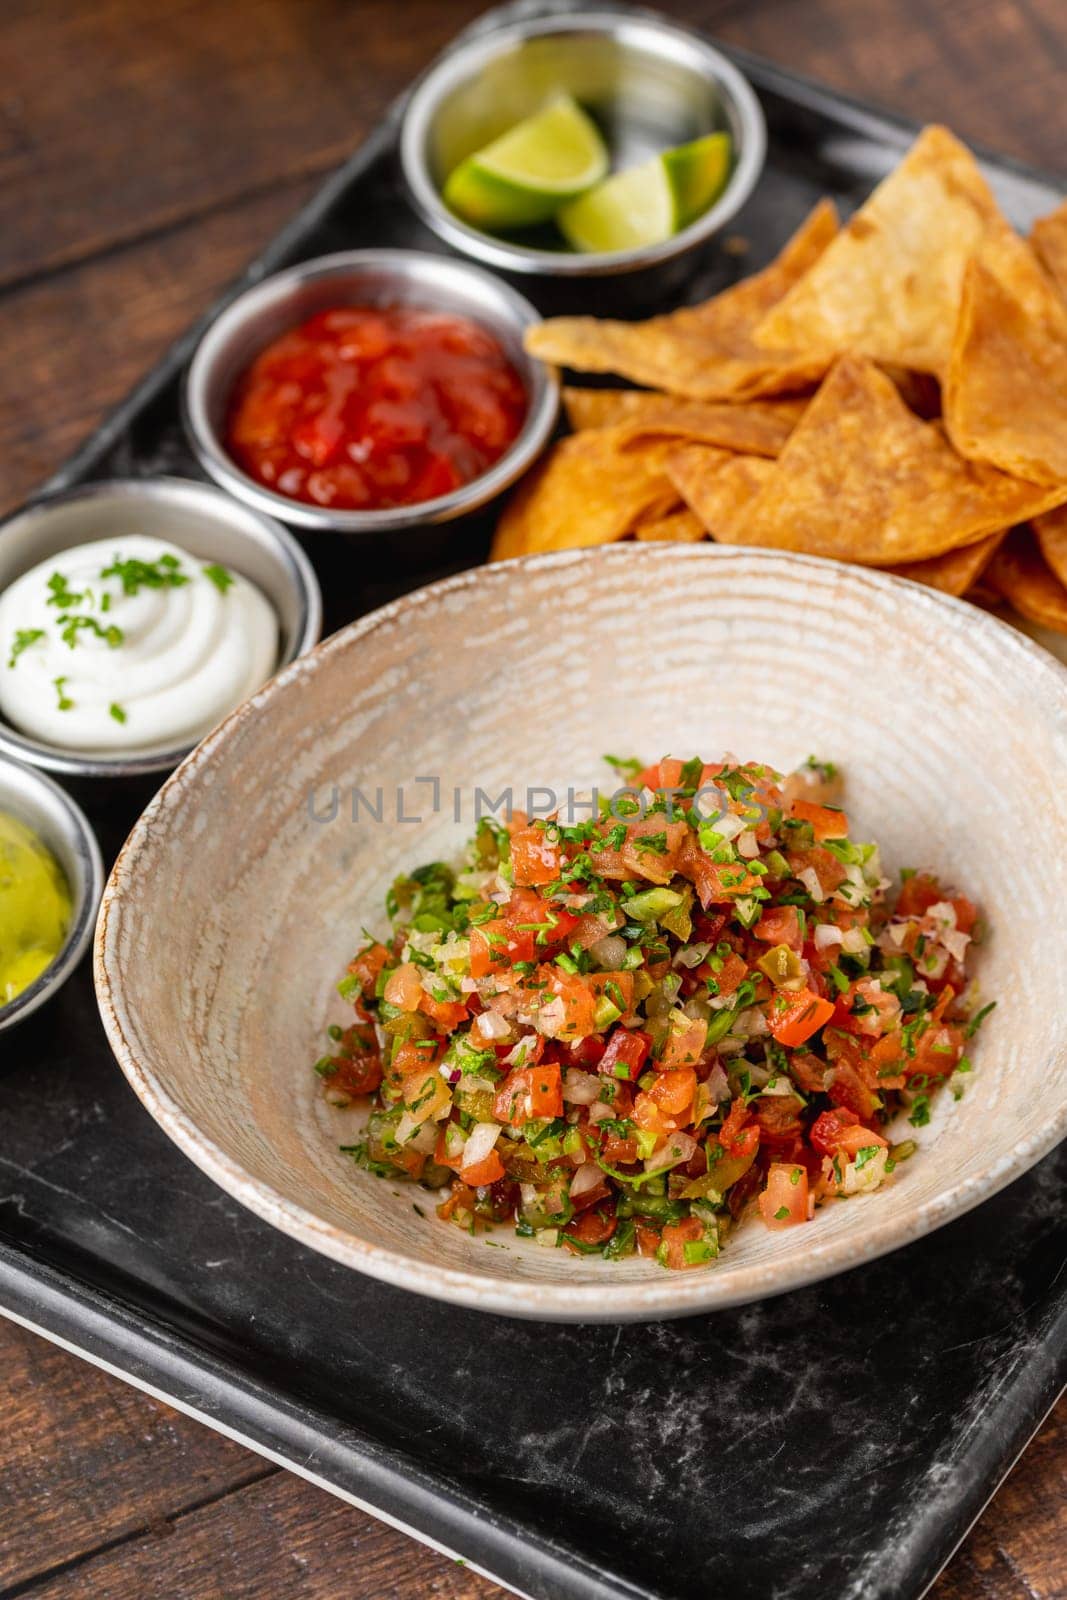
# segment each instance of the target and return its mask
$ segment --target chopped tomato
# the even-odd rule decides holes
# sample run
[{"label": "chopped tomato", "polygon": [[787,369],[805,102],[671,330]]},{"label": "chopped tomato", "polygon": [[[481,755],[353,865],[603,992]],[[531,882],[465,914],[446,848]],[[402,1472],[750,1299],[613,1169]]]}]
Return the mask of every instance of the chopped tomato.
[{"label": "chopped tomato", "polygon": [[665,1252],[667,1267],[674,1270],[684,1270],[688,1268],[704,1265],[708,1256],[708,1251],[703,1251],[698,1259],[687,1259],[686,1246],[696,1246],[704,1241],[704,1226],[696,1217],[689,1217],[674,1223],[666,1223],[662,1230],[661,1243]]},{"label": "chopped tomato", "polygon": [[562,1085],[560,1067],[556,1064],[543,1063],[526,1071],[529,1083],[528,1093],[532,1117],[552,1119],[563,1115]]},{"label": "chopped tomato", "polygon": [[532,1114],[528,1109],[530,1090],[530,1069],[514,1068],[497,1088],[493,1104],[493,1119],[507,1126],[521,1127],[529,1120]]},{"label": "chopped tomato", "polygon": [[707,1023],[699,1018],[688,1018],[684,1013],[672,1012],[670,1019],[670,1024],[661,1054],[654,1064],[659,1071],[668,1072],[678,1068],[691,1067],[699,1060],[706,1046],[707,1032]]},{"label": "chopped tomato", "polygon": [[533,961],[535,952],[533,931],[517,928],[512,922],[502,916],[470,928],[471,970],[472,978],[482,978],[493,973],[510,971],[516,963]]},{"label": "chopped tomato", "polygon": [[607,1242],[616,1233],[617,1221],[613,1214],[606,1215],[597,1210],[588,1209],[567,1224],[564,1230],[564,1244],[568,1236],[588,1245],[599,1245]]},{"label": "chopped tomato", "polygon": [[833,1105],[845,1107],[853,1111],[865,1122],[869,1121],[879,1109],[880,1099],[876,1092],[867,1086],[857,1068],[846,1058],[839,1058],[828,1073],[827,1092]]},{"label": "chopped tomato", "polygon": [[806,801],[798,798],[792,802],[791,813],[794,818],[811,824],[816,843],[847,838],[849,831],[849,823],[846,814],[839,809]]},{"label": "chopped tomato", "polygon": [[638,1128],[647,1133],[654,1133],[658,1139],[676,1130],[679,1124],[677,1119],[665,1112],[649,1094],[640,1091],[635,1097],[633,1116],[633,1120]]},{"label": "chopped tomato", "polygon": [[657,813],[629,825],[621,853],[623,864],[636,876],[660,884],[668,883],[679,868],[682,849],[691,837],[689,825],[685,821],[667,822],[663,813]]},{"label": "chopped tomato", "polygon": [[347,970],[349,974],[357,978],[363,995],[368,998],[374,995],[379,975],[390,959],[388,950],[382,943],[372,943],[362,950],[350,964]]},{"label": "chopped tomato", "polygon": [[538,981],[548,993],[541,994],[542,1005],[551,1006],[553,998],[562,1001],[563,1016],[560,1025],[544,1030],[563,1040],[572,1040],[594,1033],[596,1004],[592,989],[580,975],[568,973],[557,967],[542,965],[538,970]]},{"label": "chopped tomato", "polygon": [[831,1156],[841,1152],[851,1160],[859,1150],[873,1145],[886,1146],[887,1142],[884,1137],[862,1124],[856,1114],[844,1108],[839,1108],[820,1113],[812,1126],[809,1136],[812,1145],[820,1154]]},{"label": "chopped tomato", "polygon": [[335,1070],[328,1075],[331,1086],[353,1095],[365,1095],[373,1093],[380,1086],[383,1076],[383,1066],[380,1053],[376,1048],[343,1055],[333,1058],[337,1064]]},{"label": "chopped tomato", "polygon": [[765,910],[753,930],[754,937],[762,942],[774,945],[784,944],[799,954],[802,948],[802,936],[800,915],[796,906],[783,906]]},{"label": "chopped tomato", "polygon": [[743,1098],[739,1097],[733,1101],[718,1136],[719,1143],[728,1155],[740,1159],[746,1159],[758,1146],[760,1136],[758,1127],[754,1125],[752,1115]]},{"label": "chopped tomato", "polygon": [[635,781],[634,787],[639,789],[646,787],[653,791],[664,789],[675,789],[679,788],[684,764],[680,759],[667,758],[646,768],[640,773]]},{"label": "chopped tomato", "polygon": [[903,1070],[909,1079],[922,1074],[932,1078],[948,1077],[954,1070],[963,1052],[964,1034],[959,1027],[933,1024],[916,1039],[914,1057],[905,1061]]},{"label": "chopped tomato", "polygon": [[635,985],[634,974],[629,971],[609,971],[588,974],[587,980],[598,1000],[604,997],[617,1007],[621,1014],[628,1014],[633,1008]]},{"label": "chopped tomato", "polygon": [[392,1005],[405,1012],[413,1012],[418,1010],[424,993],[419,970],[413,963],[404,962],[393,971],[386,982],[384,990],[384,998],[388,1004]]},{"label": "chopped tomato", "polygon": [[766,1186],[759,1196],[758,1203],[761,1215],[768,1228],[778,1229],[809,1221],[809,1187],[807,1169],[800,1163],[772,1163],[768,1171]]},{"label": "chopped tomato", "polygon": [[696,1074],[692,1067],[687,1066],[678,1069],[668,1070],[658,1073],[648,1092],[651,1098],[661,1110],[669,1115],[687,1120],[683,1115],[691,1107],[697,1084]]},{"label": "chopped tomato", "polygon": [[618,1027],[613,1032],[609,1039],[603,1055],[598,1064],[598,1072],[621,1080],[636,1081],[650,1053],[652,1042],[650,1035],[643,1031]]},{"label": "chopped tomato", "polygon": [[589,1070],[597,1068],[605,1053],[606,1048],[605,1041],[596,1034],[571,1042],[566,1047],[569,1059],[577,1066],[585,1070]]},{"label": "chopped tomato", "polygon": [[493,1184],[505,1177],[505,1169],[496,1151],[492,1150],[484,1159],[469,1166],[461,1166],[460,1176],[464,1184],[471,1188],[476,1188]]},{"label": "chopped tomato", "polygon": [[790,1047],[802,1045],[834,1015],[834,1004],[807,988],[797,991],[777,990],[772,1000],[769,1021],[772,1035],[780,1044]]},{"label": "chopped tomato", "polygon": [[557,832],[535,824],[512,834],[510,846],[510,854],[515,884],[519,886],[542,885],[555,881],[560,875],[561,855]]},{"label": "chopped tomato", "polygon": [[441,1001],[422,990],[418,1009],[430,1018],[432,1022],[444,1032],[451,1033],[468,1019],[468,1009],[465,1003],[457,1001]]},{"label": "chopped tomato", "polygon": [[809,849],[788,849],[785,854],[795,877],[809,869],[813,870],[824,895],[832,895],[847,880],[847,871],[831,852],[817,844]]}]

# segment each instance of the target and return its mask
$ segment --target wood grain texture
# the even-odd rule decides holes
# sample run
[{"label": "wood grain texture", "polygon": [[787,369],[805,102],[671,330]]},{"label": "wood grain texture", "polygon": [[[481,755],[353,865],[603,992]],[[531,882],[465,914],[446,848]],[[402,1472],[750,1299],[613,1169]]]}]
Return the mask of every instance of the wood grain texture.
[{"label": "wood grain texture", "polygon": [[[58,463],[370,126],[399,87],[481,6],[473,0],[186,0],[4,0],[0,23],[0,509],[9,509]],[[20,1330],[0,1324],[0,1597],[26,1593],[52,1600],[340,1600],[488,1600],[495,1587]],[[1067,139],[1067,11],[1059,0],[661,0],[668,11],[783,64],[921,119],[940,118],[968,137],[1049,169],[1063,168]],[[1067,1595],[1067,1404],[1059,1407],[932,1592],[936,1600],[1063,1600]]]}]

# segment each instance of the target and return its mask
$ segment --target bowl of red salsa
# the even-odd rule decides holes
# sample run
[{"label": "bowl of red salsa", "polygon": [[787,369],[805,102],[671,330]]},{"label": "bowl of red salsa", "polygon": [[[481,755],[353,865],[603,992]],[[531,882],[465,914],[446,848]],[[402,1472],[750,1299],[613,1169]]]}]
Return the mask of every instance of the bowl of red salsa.
[{"label": "bowl of red salsa", "polygon": [[557,379],[523,352],[523,332],[539,318],[532,305],[508,286],[482,270],[419,252],[382,250],[339,253],[287,269],[240,295],[211,326],[193,355],[184,390],[184,421],[200,463],[210,476],[241,499],[296,526],[353,533],[444,522],[488,502],[516,480],[538,455],[554,426],[558,407]]}]

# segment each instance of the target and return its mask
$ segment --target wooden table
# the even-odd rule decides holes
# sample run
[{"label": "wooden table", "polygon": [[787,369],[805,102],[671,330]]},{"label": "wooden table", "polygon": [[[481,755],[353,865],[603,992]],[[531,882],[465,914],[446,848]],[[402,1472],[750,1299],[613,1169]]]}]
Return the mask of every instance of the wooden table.
[{"label": "wooden table", "polygon": [[[364,133],[413,72],[481,7],[472,0],[98,0],[3,0],[0,28],[0,512],[17,502],[67,453]],[[46,1600],[445,1600],[483,1600],[500,1590],[167,1408],[12,1326],[0,1325],[0,1597],[28,1594]],[[735,42],[843,87],[1055,171],[1067,148],[1067,10],[1061,0],[670,0],[666,8]],[[934,1590],[936,1600],[1046,1600],[1067,1596],[1067,1407],[1060,1405]]]}]

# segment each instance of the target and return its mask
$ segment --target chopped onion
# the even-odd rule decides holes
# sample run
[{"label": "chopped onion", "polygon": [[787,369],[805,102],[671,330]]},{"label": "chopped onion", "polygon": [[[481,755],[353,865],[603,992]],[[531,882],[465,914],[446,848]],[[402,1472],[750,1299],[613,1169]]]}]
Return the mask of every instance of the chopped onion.
[{"label": "chopped onion", "polygon": [[843,933],[841,941],[842,948],[846,954],[862,954],[867,947],[867,941],[862,928],[850,928]]},{"label": "chopped onion", "polygon": [[675,967],[682,966],[688,968],[696,967],[704,961],[712,948],[709,942],[699,942],[694,944],[680,946],[674,957],[673,963]]},{"label": "chopped onion", "polygon": [[941,932],[940,941],[956,961],[962,963],[965,958],[967,946],[971,941],[971,936],[956,929],[952,929]]},{"label": "chopped onion", "polygon": [[911,925],[908,920],[891,922],[887,930],[890,938],[898,948],[902,946],[907,936]]},{"label": "chopped onion", "polygon": [[486,1041],[501,1041],[509,1038],[512,1031],[507,1021],[497,1013],[492,1011],[483,1011],[474,1020],[471,1031],[477,1034]]},{"label": "chopped onion", "polygon": [[558,1242],[559,1228],[547,1228],[535,1231],[535,1244],[545,1248],[555,1248]]},{"label": "chopped onion", "polygon": [[731,1098],[731,1092],[726,1075],[720,1064],[716,1063],[713,1067],[706,1082],[707,1089],[713,1101],[717,1103],[723,1103]]},{"label": "chopped onion", "polygon": [[928,920],[945,928],[954,929],[957,925],[956,909],[950,901],[937,902],[928,908],[925,915]]},{"label": "chopped onion", "polygon": [[537,1035],[533,1033],[525,1033],[504,1057],[503,1061],[508,1065],[527,1064],[537,1042]]},{"label": "chopped onion", "polygon": [[609,1120],[615,1117],[615,1111],[612,1105],[604,1101],[598,1100],[589,1105],[589,1120],[593,1123]]},{"label": "chopped onion", "polygon": [[410,1148],[422,1154],[431,1154],[436,1146],[438,1130],[434,1121],[430,1118],[405,1111],[398,1121],[395,1132],[396,1142],[403,1147]]},{"label": "chopped onion", "polygon": [[527,1210],[537,1209],[541,1200],[536,1185],[523,1182],[520,1186],[520,1198],[522,1207]]},{"label": "chopped onion", "polygon": [[566,1010],[562,996],[556,996],[538,1009],[536,1026],[540,1032],[550,1037],[556,1037],[564,1028],[566,1021]]},{"label": "chopped onion", "polygon": [[602,1177],[601,1169],[595,1162],[590,1160],[579,1167],[570,1186],[569,1195],[574,1200],[597,1186]]},{"label": "chopped onion", "polygon": [[463,1153],[463,1168],[471,1167],[483,1161],[492,1151],[501,1132],[500,1124],[492,1122],[481,1122],[475,1124],[468,1137]]},{"label": "chopped onion", "polygon": [[614,934],[607,934],[589,947],[590,953],[594,959],[604,970],[618,971],[627,952],[627,945],[624,939]]},{"label": "chopped onion", "polygon": [[572,1068],[567,1071],[563,1086],[563,1098],[565,1102],[580,1105],[591,1105],[599,1098],[601,1082],[597,1076]]},{"label": "chopped onion", "polygon": [[753,859],[759,855],[759,846],[755,832],[751,829],[745,829],[738,837],[736,847],[739,855],[744,859]]},{"label": "chopped onion", "polygon": [[733,840],[746,831],[744,820],[732,813],[726,813],[714,819],[714,830],[726,841]]},{"label": "chopped onion", "polygon": [[842,944],[843,940],[842,929],[830,924],[820,924],[815,927],[813,936],[815,948],[820,951]]},{"label": "chopped onion", "polygon": [[693,1156],[697,1147],[696,1142],[691,1136],[683,1132],[675,1132],[667,1135],[666,1142],[662,1149],[647,1159],[644,1164],[646,1172],[652,1173],[665,1170],[686,1162]]},{"label": "chopped onion", "polygon": [[821,903],[826,897],[815,869],[811,867],[805,867],[796,875],[816,903]]}]

